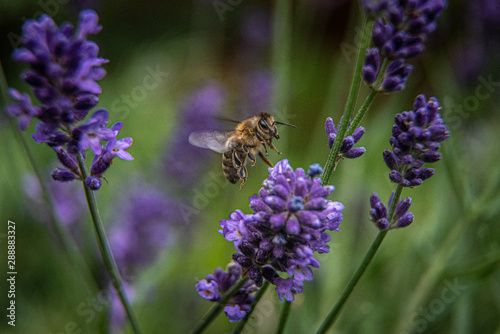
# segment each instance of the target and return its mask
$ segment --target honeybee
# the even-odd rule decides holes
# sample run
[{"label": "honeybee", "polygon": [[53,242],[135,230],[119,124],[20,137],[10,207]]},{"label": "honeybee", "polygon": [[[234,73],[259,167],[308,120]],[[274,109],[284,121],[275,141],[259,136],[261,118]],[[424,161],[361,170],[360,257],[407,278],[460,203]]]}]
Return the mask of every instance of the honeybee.
[{"label": "honeybee", "polygon": [[273,167],[272,163],[263,155],[261,149],[263,146],[266,156],[268,156],[267,145],[277,153],[281,154],[272,143],[272,139],[279,139],[278,131],[276,125],[284,125],[295,127],[294,125],[275,121],[273,116],[268,113],[263,112],[256,116],[249,118],[238,124],[235,130],[230,132],[210,131],[206,131],[194,132],[189,135],[189,143],[198,147],[210,149],[216,152],[223,153],[222,166],[225,177],[232,183],[242,180],[240,188],[246,183],[247,175],[246,163],[248,158],[254,166],[256,162],[256,156],[257,153],[268,166]]}]

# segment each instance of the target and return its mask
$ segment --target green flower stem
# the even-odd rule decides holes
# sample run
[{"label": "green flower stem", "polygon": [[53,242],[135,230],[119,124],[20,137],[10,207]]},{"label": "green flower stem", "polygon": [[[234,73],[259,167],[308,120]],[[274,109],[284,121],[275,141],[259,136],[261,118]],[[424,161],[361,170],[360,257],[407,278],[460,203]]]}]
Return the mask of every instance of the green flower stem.
[{"label": "green flower stem", "polygon": [[277,331],[276,330],[276,334],[280,334],[284,333],[285,326],[290,314],[291,302],[287,300],[286,300],[283,305],[282,310],[280,315],[280,319]]},{"label": "green flower stem", "polygon": [[[379,232],[362,261],[348,283],[337,302],[325,319],[318,330],[316,334],[325,333],[332,326],[343,306],[361,277],[372,260],[389,230],[383,230]],[[396,207],[403,189],[402,185],[398,185],[394,196],[389,208],[387,220],[391,223],[393,219]]]},{"label": "green flower stem", "polygon": [[[402,193],[403,188],[404,187],[399,184],[398,185],[395,192],[395,193],[389,206],[387,217],[389,217],[387,219],[390,225],[391,225],[396,222],[393,222],[394,214],[398,203]],[[404,171],[406,171],[406,169],[404,169],[403,174],[404,176]]]},{"label": "green flower stem", "polygon": [[363,10],[361,16],[362,26],[362,39],[361,44],[357,51],[355,67],[351,84],[342,119],[340,123],[336,139],[333,144],[326,162],[322,179],[322,185],[328,184],[330,177],[336,166],[341,145],[346,135],[346,131],[354,108],[357,100],[358,94],[362,79],[361,74],[367,48],[370,42],[373,28],[373,20],[367,18]]},{"label": "green flower stem", "polygon": [[376,95],[380,92],[382,81],[383,83],[384,74],[388,65],[388,61],[386,57],[382,63],[379,72],[378,77],[371,90],[369,94],[365,99],[365,100],[356,114],[347,132],[346,136],[351,136],[361,122],[374,99]]},{"label": "green flower stem", "polygon": [[[9,121],[12,131],[22,146],[30,164],[40,185],[44,202],[48,203],[49,210],[47,211],[49,215],[49,221],[56,236],[59,240],[68,257],[70,262],[79,274],[78,276],[87,292],[90,294],[98,288],[95,283],[92,288],[89,285],[90,282],[95,282],[92,277],[91,272],[87,264],[82,257],[73,239],[58,217],[54,212],[55,204],[42,175],[42,173],[30,149],[25,137],[17,127],[11,118]],[[0,109],[7,105],[10,100],[7,93],[8,85],[2,65],[0,61],[0,88],[1,94]]]},{"label": "green flower stem", "polygon": [[110,275],[111,281],[118,294],[119,297],[128,317],[135,334],[141,334],[142,332],[127,296],[125,292],[124,285],[111,251],[100,216],[98,209],[96,198],[94,193],[84,182],[88,175],[83,156],[80,152],[76,157],[78,162],[79,167],[82,178],[84,190],[94,226],[100,250],[106,269]]},{"label": "green flower stem", "polygon": [[193,334],[202,333],[208,326],[218,315],[221,312],[228,301],[248,280],[248,277],[242,277],[224,294],[220,300],[216,302],[198,323],[196,327],[189,333]]},{"label": "green flower stem", "polygon": [[369,95],[368,95],[355,116],[350,126],[346,135],[347,136],[348,136],[352,135],[361,122],[366,113],[378,92],[377,90],[372,89]]},{"label": "green flower stem", "polygon": [[268,281],[264,281],[264,283],[262,287],[258,290],[250,306],[251,307],[250,311],[246,313],[245,317],[240,321],[239,320],[238,325],[236,328],[234,332],[234,334],[240,334],[246,324],[250,318],[258,303],[262,297],[269,286],[269,282]]}]

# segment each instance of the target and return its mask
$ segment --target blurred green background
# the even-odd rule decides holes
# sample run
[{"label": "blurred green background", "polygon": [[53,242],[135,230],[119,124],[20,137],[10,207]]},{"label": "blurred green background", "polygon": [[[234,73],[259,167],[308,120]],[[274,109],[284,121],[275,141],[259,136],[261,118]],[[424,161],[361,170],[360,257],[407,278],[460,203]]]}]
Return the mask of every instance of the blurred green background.
[{"label": "blurred green background", "polygon": [[[443,159],[435,164],[436,174],[417,189],[405,189],[402,196],[414,198],[411,210],[416,218],[411,227],[390,232],[374,260],[349,299],[331,333],[500,333],[500,223],[500,174],[498,152],[500,118],[498,85],[486,86],[483,81],[500,81],[500,16],[497,1],[460,1],[449,3],[423,54],[410,62],[415,66],[404,91],[377,97],[362,124],[367,130],[359,144],[368,150],[360,159],[341,161],[330,182],[337,188],[330,198],[345,204],[342,232],[332,234],[331,253],[318,256],[321,266],[294,301],[286,333],[309,333],[315,331],[332,306],[378,232],[368,219],[370,193],[377,192],[386,202],[393,189],[381,152],[388,147],[395,113],[412,109],[415,97],[421,93],[439,98],[451,135],[442,147]],[[12,62],[10,55],[24,19],[48,12],[58,24],[66,20],[76,24],[79,8],[95,8],[104,30],[90,38],[100,46],[100,55],[111,61],[104,66],[108,74],[100,83],[103,90],[99,106],[110,111],[110,124],[123,120],[122,137],[133,137],[134,143],[128,151],[136,158],[133,162],[116,161],[106,174],[108,180],[97,194],[103,220],[110,224],[122,209],[120,199],[139,179],[189,204],[211,183],[210,173],[221,173],[219,154],[189,158],[190,164],[203,167],[193,188],[173,188],[174,179],[163,172],[162,162],[168,154],[178,129],[191,126],[182,122],[182,107],[195,91],[214,81],[226,92],[221,115],[241,119],[259,112],[245,93],[245,77],[259,71],[268,71],[274,79],[274,96],[266,108],[280,120],[298,125],[296,129],[280,127],[280,139],[274,144],[284,155],[269,154],[273,164],[286,157],[294,168],[327,161],[328,147],[323,125],[327,116],[339,121],[351,79],[358,28],[359,9],[356,1],[290,0],[290,11],[278,10],[272,1],[223,1],[229,9],[221,13],[211,0],[171,1],[0,1],[0,58],[10,87],[28,92],[28,87],[18,78],[25,65]],[[26,186],[26,175],[34,173],[23,147],[6,116],[2,114],[0,128],[0,259],[1,333],[107,333],[107,289],[88,212],[82,211],[79,221],[69,227],[89,268],[74,266],[46,220],[47,204]],[[238,185],[218,183],[213,195],[189,221],[173,221],[170,240],[153,261],[125,278],[133,286],[137,315],[145,333],[186,333],[212,304],[198,296],[194,285],[219,266],[226,267],[234,248],[217,232],[219,221],[238,208],[249,214],[248,198],[257,192],[268,172],[262,161],[249,168],[249,182],[240,190]],[[7,226],[8,218],[16,222],[16,328],[7,325]],[[246,329],[246,333],[274,333],[281,305],[272,287],[265,295]],[[57,159],[47,146],[37,144],[28,136],[36,129],[34,121],[23,135],[47,183]],[[126,108],[121,95],[131,96],[151,68],[168,73],[155,88]],[[208,328],[207,333],[230,333],[234,327],[223,314]],[[75,186],[72,196],[81,197],[83,190]],[[369,90],[363,84],[358,105]]]}]

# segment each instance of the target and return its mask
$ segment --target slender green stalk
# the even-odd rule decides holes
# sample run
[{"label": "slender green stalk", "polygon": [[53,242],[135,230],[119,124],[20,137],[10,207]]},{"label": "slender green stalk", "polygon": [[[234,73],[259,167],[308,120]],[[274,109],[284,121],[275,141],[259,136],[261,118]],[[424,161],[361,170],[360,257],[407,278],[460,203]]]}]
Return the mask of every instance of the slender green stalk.
[{"label": "slender green stalk", "polygon": [[332,173],[336,166],[341,145],[346,135],[347,128],[354,108],[357,100],[359,89],[361,84],[362,76],[361,78],[362,69],[366,53],[366,49],[369,45],[373,28],[373,20],[367,18],[363,10],[361,15],[362,27],[362,37],[361,44],[357,51],[355,67],[351,84],[343,115],[339,127],[336,138],[330,151],[324,170],[322,178],[322,185],[328,184],[328,183]]},{"label": "slender green stalk", "polygon": [[[21,144],[37,179],[40,185],[43,200],[48,204],[49,221],[52,226],[52,229],[61,243],[64,250],[68,257],[70,262],[81,276],[78,276],[82,281],[83,286],[90,295],[92,290],[88,283],[94,281],[87,263],[85,261],[80,254],[75,242],[54,211],[55,204],[47,186],[39,166],[36,162],[25,137],[11,119],[9,124],[14,135]],[[7,93],[8,85],[2,65],[0,61],[0,89],[1,93],[0,110],[10,101]],[[97,285],[94,284],[93,288],[97,288]]]},{"label": "slender green stalk", "polygon": [[234,334],[240,334],[246,324],[250,318],[258,303],[262,297],[269,286],[269,282],[268,281],[264,281],[264,283],[262,287],[258,290],[250,306],[251,307],[250,311],[246,313],[245,317],[240,321],[239,320],[238,325],[235,329]]},{"label": "slender green stalk", "polygon": [[[389,203],[389,207],[387,216],[388,218],[387,219],[391,226],[394,222],[393,221],[394,214],[398,203],[402,193],[403,187],[399,183],[392,199],[391,203]],[[404,175],[404,174],[405,169],[402,174]]]},{"label": "slender green stalk", "polygon": [[224,294],[220,300],[213,305],[210,309],[198,323],[196,327],[189,333],[194,334],[202,333],[208,326],[218,315],[223,309],[229,299],[248,281],[248,277],[242,277]]},{"label": "slender green stalk", "polygon": [[368,95],[355,116],[350,126],[346,135],[347,136],[348,136],[352,135],[356,128],[358,127],[374,99],[378,92],[377,90],[372,89],[369,95]]},{"label": "slender green stalk", "polygon": [[[138,334],[142,333],[137,320],[125,291],[123,281],[119,272],[111,251],[100,216],[94,192],[83,182],[82,182],[96,234],[100,250],[106,269],[110,275],[111,281],[118,294],[119,297],[131,324],[134,333]],[[79,165],[80,172],[84,181],[88,176],[87,168],[86,168],[83,156],[80,152],[76,157]]]},{"label": "slender green stalk", "polygon": [[337,316],[356,285],[364,272],[370,263],[382,242],[386,235],[389,230],[381,230],[378,234],[364,258],[354,274],[351,278],[344,290],[342,294],[333,308],[323,322],[317,333],[325,333],[333,324]]},{"label": "slender green stalk", "polygon": [[284,333],[284,330],[288,319],[290,314],[291,302],[286,300],[284,303],[280,316],[280,318],[277,331],[276,330],[276,334],[280,334]]},{"label": "slender green stalk", "polygon": [[[335,305],[323,322],[317,332],[317,334],[324,333],[332,326],[343,306],[361,277],[372,260],[389,230],[381,230],[378,234],[353,276],[351,278]],[[396,207],[403,189],[402,185],[398,185],[389,208],[387,218],[390,223],[392,223]]]}]

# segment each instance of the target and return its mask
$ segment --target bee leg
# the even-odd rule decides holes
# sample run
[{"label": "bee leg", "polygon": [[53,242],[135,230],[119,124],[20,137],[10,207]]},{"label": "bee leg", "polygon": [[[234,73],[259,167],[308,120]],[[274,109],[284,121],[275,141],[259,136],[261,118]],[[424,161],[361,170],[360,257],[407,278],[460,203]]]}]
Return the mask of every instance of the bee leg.
[{"label": "bee leg", "polygon": [[256,136],[263,146],[264,147],[266,156],[268,156],[269,155],[267,149],[266,144],[265,146],[265,142],[261,135],[257,132],[256,131]]},{"label": "bee leg", "polygon": [[251,162],[252,162],[252,166],[254,166],[256,162],[256,159],[254,155],[250,152],[248,152],[248,156]]},{"label": "bee leg", "polygon": [[236,148],[235,150],[233,150],[232,154],[233,166],[238,169],[242,167],[244,165],[238,156]]},{"label": "bee leg", "polygon": [[243,168],[238,169],[238,175],[242,181],[240,187],[241,189],[246,182],[247,178],[247,170],[245,166],[241,167]]},{"label": "bee leg", "polygon": [[260,157],[268,166],[273,167],[274,167],[270,161],[262,154],[263,153],[259,151],[259,155]]},{"label": "bee leg", "polygon": [[279,154],[280,154],[282,153],[278,151],[276,147],[272,144],[272,140],[271,139],[267,141],[267,143],[270,147],[271,148],[276,152]]},{"label": "bee leg", "polygon": [[243,146],[243,148],[245,152],[248,156],[251,162],[252,162],[252,166],[254,166],[256,162],[256,160],[255,156],[251,153],[249,148],[247,146]]}]

